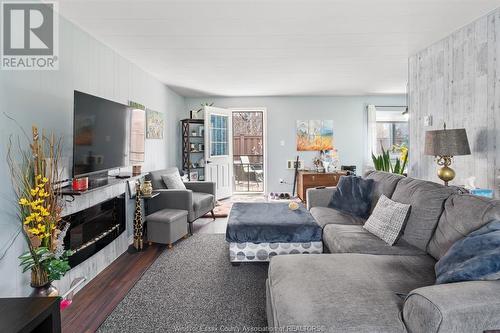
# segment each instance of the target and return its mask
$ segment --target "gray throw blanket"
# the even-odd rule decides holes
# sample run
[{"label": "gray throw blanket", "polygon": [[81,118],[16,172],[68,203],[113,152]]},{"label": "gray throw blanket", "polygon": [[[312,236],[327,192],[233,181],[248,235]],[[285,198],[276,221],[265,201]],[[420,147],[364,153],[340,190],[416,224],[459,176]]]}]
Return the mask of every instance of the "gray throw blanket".
[{"label": "gray throw blanket", "polygon": [[437,276],[436,284],[464,281],[485,280],[496,280],[500,279],[500,221],[496,220],[489,223],[453,244],[444,256],[435,264],[436,278]]}]

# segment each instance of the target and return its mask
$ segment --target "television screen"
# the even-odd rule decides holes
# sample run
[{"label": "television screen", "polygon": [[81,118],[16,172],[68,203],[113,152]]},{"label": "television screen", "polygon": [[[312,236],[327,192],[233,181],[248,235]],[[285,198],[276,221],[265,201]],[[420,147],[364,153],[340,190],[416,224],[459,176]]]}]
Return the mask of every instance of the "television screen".
[{"label": "television screen", "polygon": [[74,127],[73,174],[75,177],[122,167],[127,166],[129,161],[128,140],[128,136],[130,124],[130,110],[128,106],[77,91],[74,91]]}]

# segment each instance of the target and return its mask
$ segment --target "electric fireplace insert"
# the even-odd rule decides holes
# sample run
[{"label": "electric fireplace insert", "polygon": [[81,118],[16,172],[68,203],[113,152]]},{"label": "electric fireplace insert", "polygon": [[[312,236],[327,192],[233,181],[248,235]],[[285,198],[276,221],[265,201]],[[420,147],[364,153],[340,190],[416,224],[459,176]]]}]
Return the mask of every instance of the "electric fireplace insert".
[{"label": "electric fireplace insert", "polygon": [[125,199],[123,195],[103,202],[84,210],[65,217],[62,219],[70,224],[64,239],[65,249],[75,252],[69,259],[70,266],[74,267],[89,258],[109,244],[121,234],[125,229]]}]

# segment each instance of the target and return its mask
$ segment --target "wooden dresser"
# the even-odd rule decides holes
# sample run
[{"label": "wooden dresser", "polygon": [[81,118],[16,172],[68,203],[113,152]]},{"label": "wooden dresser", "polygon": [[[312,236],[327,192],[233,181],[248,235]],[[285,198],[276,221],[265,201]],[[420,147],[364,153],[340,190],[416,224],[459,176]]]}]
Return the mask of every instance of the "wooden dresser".
[{"label": "wooden dresser", "polygon": [[340,177],[345,175],[348,173],[341,171],[342,172],[320,173],[312,171],[299,171],[297,178],[297,190],[298,196],[304,203],[306,200],[306,192],[308,188],[314,188],[320,186],[330,187],[337,185]]}]

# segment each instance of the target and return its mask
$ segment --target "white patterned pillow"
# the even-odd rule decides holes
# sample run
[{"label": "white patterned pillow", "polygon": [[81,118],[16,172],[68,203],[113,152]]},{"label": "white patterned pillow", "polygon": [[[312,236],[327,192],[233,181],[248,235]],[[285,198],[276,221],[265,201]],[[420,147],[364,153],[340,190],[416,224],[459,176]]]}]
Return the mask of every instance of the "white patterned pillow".
[{"label": "white patterned pillow", "polygon": [[399,203],[392,200],[383,195],[382,195],[377,203],[377,204],[371,215],[363,226],[368,231],[381,239],[391,246],[397,241],[400,235],[409,211],[410,205]]},{"label": "white patterned pillow", "polygon": [[186,189],[185,185],[182,180],[179,173],[177,171],[172,173],[163,175],[161,177],[167,188],[168,189]]}]

